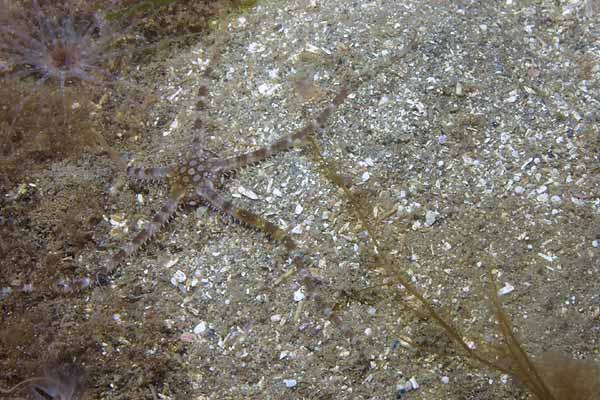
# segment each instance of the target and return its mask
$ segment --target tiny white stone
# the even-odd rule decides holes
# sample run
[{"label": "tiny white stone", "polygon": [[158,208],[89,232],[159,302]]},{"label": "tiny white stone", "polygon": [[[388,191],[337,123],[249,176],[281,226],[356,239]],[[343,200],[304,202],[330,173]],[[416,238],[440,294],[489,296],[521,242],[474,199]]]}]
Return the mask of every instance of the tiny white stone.
[{"label": "tiny white stone", "polygon": [[297,381],[294,379],[284,379],[283,381],[287,388],[292,388],[296,386],[297,385]]},{"label": "tiny white stone", "polygon": [[444,384],[448,384],[449,382],[449,378],[448,376],[444,376],[441,378],[441,382]]},{"label": "tiny white stone", "polygon": [[206,330],[207,329],[207,325],[205,321],[201,321],[194,327],[193,332],[198,335],[199,335],[203,334]]},{"label": "tiny white stone", "polygon": [[274,195],[278,197],[281,197],[283,195],[281,191],[279,189],[275,188],[274,187],[272,192],[273,194]]},{"label": "tiny white stone", "polygon": [[302,213],[303,209],[303,208],[300,204],[296,205],[295,210],[295,214],[298,215]]},{"label": "tiny white stone", "polygon": [[303,300],[305,298],[305,294],[303,293],[301,289],[297,289],[299,290],[295,291],[293,296],[294,300],[294,301],[298,302]]},{"label": "tiny white stone", "polygon": [[370,176],[369,172],[365,172],[363,173],[361,178],[363,183],[369,180]]},{"label": "tiny white stone", "polygon": [[592,241],[592,245],[595,249],[596,248],[600,247],[600,242],[598,240],[594,240]]},{"label": "tiny white stone", "polygon": [[371,336],[372,334],[372,329],[370,328],[366,328],[364,331],[365,335],[367,336]]},{"label": "tiny white stone", "polygon": [[303,230],[301,225],[296,225],[291,231],[291,233],[296,234],[300,234],[304,231]]}]

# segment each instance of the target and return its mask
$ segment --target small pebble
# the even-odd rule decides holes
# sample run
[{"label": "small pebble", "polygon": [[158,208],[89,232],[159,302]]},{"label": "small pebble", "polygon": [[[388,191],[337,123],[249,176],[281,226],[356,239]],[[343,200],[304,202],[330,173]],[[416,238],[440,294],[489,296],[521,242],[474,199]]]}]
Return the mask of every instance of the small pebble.
[{"label": "small pebble", "polygon": [[596,248],[600,247],[600,242],[598,240],[594,240],[592,241],[592,245],[595,249]]},{"label": "small pebble", "polygon": [[450,380],[448,376],[444,376],[441,378],[441,382],[444,384],[448,384]]},{"label": "small pebble", "polygon": [[298,204],[295,208],[295,214],[298,215],[302,213],[303,209],[303,207],[302,206]]}]

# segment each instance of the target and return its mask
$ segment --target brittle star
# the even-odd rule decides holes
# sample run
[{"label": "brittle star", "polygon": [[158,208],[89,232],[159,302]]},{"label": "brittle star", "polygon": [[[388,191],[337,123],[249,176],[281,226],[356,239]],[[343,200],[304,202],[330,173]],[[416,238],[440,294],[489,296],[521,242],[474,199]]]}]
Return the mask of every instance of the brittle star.
[{"label": "brittle star", "polygon": [[[314,133],[323,131],[327,120],[344,101],[350,93],[350,86],[346,86],[338,93],[329,105],[304,127],[294,133],[284,136],[269,145],[247,153],[226,158],[212,157],[197,147],[189,157],[181,159],[178,163],[160,167],[128,166],[127,176],[140,180],[166,180],[170,186],[167,201],[144,228],[112,256],[111,260],[104,272],[108,274],[155,236],[162,227],[169,222],[185,199],[194,198],[193,204],[203,203],[227,215],[244,224],[262,231],[273,239],[282,243],[291,258],[301,282],[310,297],[314,299],[329,319],[338,322],[330,307],[325,306],[316,289],[318,281],[310,272],[296,243],[286,232],[269,221],[243,208],[238,207],[221,195],[215,187],[215,182],[235,171],[262,161],[275,155],[305,144]],[[208,86],[205,79],[199,87],[197,108],[200,112],[205,106],[208,94]],[[203,121],[199,118],[195,123],[196,128],[203,129]],[[205,78],[211,73],[209,69],[205,73]]]}]

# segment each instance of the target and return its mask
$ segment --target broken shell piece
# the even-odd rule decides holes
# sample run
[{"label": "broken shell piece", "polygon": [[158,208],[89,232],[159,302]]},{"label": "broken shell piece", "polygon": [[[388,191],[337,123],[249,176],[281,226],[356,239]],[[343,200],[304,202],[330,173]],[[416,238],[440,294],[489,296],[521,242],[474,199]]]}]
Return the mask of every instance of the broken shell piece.
[{"label": "broken shell piece", "polygon": [[174,286],[178,286],[179,283],[184,283],[187,278],[184,272],[180,270],[177,270],[172,277],[170,281],[173,285]]},{"label": "broken shell piece", "polygon": [[420,386],[417,382],[415,378],[416,377],[412,377],[404,384],[397,385],[397,390],[398,398],[403,394],[407,392],[413,391],[418,389]]},{"label": "broken shell piece", "polygon": [[258,199],[258,195],[251,190],[245,188],[241,186],[239,186],[238,191],[240,194],[248,198],[253,200],[257,200]]},{"label": "broken shell piece", "polygon": [[498,291],[498,295],[501,296],[506,295],[512,292],[515,288],[510,283],[506,282],[504,286],[500,289]]},{"label": "broken shell piece", "polygon": [[434,211],[429,210],[426,212],[425,221],[425,225],[428,227],[432,226],[436,221],[439,215],[440,214]]},{"label": "broken shell piece", "polygon": [[201,335],[205,333],[207,329],[207,323],[204,321],[200,321],[194,328],[193,330],[194,334],[199,335]]}]

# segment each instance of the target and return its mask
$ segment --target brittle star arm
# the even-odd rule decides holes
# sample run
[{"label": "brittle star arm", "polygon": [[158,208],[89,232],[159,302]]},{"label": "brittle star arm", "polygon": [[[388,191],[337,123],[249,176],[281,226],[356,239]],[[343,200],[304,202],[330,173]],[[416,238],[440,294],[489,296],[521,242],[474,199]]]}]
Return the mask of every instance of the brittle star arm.
[{"label": "brittle star arm", "polygon": [[265,233],[273,239],[283,243],[288,253],[292,258],[303,284],[309,292],[314,292],[316,279],[305,264],[303,258],[298,253],[298,247],[294,240],[283,230],[267,220],[245,209],[234,206],[232,202],[222,197],[214,188],[210,181],[206,181],[202,186],[197,189],[196,194],[214,208],[232,217],[236,220],[244,224],[257,229]]},{"label": "brittle star arm", "polygon": [[212,165],[215,171],[227,172],[246,167],[264,160],[276,154],[289,150],[294,147],[304,144],[307,138],[314,132],[322,132],[328,119],[345,100],[350,93],[350,88],[343,88],[336,96],[329,106],[319,113],[317,117],[300,130],[290,135],[287,135],[277,140],[270,145],[248,153],[220,160],[214,160]]},{"label": "brittle star arm", "polygon": [[166,178],[171,172],[175,170],[175,165],[166,165],[168,166],[147,168],[139,166],[129,166],[127,169],[127,174],[129,177],[141,180],[160,180]]},{"label": "brittle star arm", "polygon": [[122,246],[118,252],[112,256],[108,272],[109,274],[114,268],[128,257],[137,251],[140,247],[154,236],[169,220],[175,213],[185,193],[184,188],[179,185],[174,185],[171,190],[168,198],[166,202],[142,231],[135,235],[133,239]]}]

